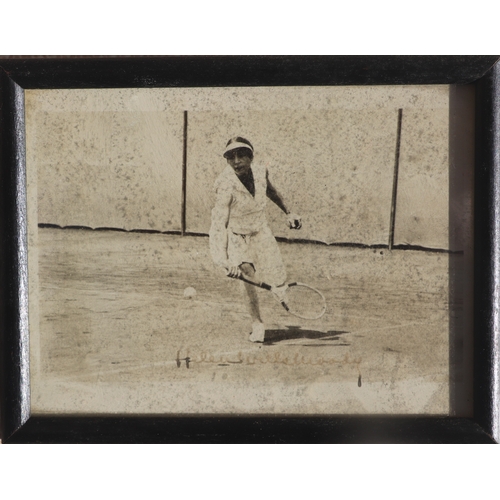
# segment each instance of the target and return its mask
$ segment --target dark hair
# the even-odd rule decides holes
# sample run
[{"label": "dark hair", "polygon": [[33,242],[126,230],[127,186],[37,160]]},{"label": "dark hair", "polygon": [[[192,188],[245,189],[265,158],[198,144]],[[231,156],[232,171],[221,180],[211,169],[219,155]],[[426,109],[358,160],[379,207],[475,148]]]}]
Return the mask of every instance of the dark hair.
[{"label": "dark hair", "polygon": [[253,147],[251,143],[246,139],[240,136],[239,136],[231,138],[228,142],[227,141],[226,147],[235,142],[243,143],[249,145],[252,150],[253,150]]},{"label": "dark hair", "polygon": [[[251,143],[246,139],[240,136],[237,136],[232,138],[227,142],[226,147],[226,148],[231,144],[236,142],[239,143],[247,144],[248,145],[250,149],[242,147],[243,148],[237,148],[232,151],[238,151],[247,156],[251,159],[253,159],[253,147]],[[228,158],[227,157],[227,156],[230,152],[224,154],[224,157]]]}]

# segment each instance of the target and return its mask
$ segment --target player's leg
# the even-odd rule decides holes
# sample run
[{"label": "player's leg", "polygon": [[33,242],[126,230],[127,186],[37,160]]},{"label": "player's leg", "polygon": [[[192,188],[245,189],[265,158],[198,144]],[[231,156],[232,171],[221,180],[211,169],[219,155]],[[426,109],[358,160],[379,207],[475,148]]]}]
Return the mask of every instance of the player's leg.
[{"label": "player's leg", "polygon": [[252,243],[254,244],[255,250],[256,263],[259,275],[259,279],[277,287],[284,285],[287,279],[287,275],[286,268],[282,259],[280,249],[276,240],[269,227],[265,225],[254,238]]},{"label": "player's leg", "polygon": [[274,286],[273,290],[275,297],[281,300],[286,300],[287,286],[286,284],[287,276],[286,268],[284,264],[278,244],[267,223],[254,239],[256,254],[256,262],[258,267],[260,279]]},{"label": "player's leg", "polygon": [[[255,268],[253,264],[253,259],[251,247],[251,238],[247,236],[239,235],[229,232],[228,235],[228,256],[232,265],[237,265],[243,273],[252,278],[255,276]],[[252,285],[243,282],[243,296],[249,312],[252,322],[252,333],[249,340],[256,342],[263,342],[265,333],[265,330],[260,313],[259,302],[256,288]]]},{"label": "player's leg", "polygon": [[[252,332],[249,339],[254,342],[263,342],[265,335],[265,328],[261,317],[258,296],[256,287],[250,284],[244,282],[245,297],[246,299],[247,305],[252,322]],[[251,263],[245,262],[240,265],[240,268],[244,274],[251,278],[253,278],[255,274],[255,268]]]},{"label": "player's leg", "polygon": [[[243,283],[246,295],[248,308],[250,316],[251,316],[252,322],[257,321],[262,322],[260,312],[258,296],[256,287],[252,285],[247,283]],[[253,265],[249,263],[245,262],[239,266],[243,273],[248,277],[253,278],[255,274],[255,270]]]}]

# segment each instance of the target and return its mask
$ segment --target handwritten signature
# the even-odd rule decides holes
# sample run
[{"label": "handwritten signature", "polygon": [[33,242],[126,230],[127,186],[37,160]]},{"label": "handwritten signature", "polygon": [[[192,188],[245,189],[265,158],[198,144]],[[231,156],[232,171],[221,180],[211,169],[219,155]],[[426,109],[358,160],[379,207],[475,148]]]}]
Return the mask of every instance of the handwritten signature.
[{"label": "handwritten signature", "polygon": [[247,365],[264,364],[306,365],[355,365],[359,367],[362,360],[361,358],[353,358],[347,353],[341,358],[325,358],[321,356],[313,357],[302,355],[298,353],[291,355],[285,355],[279,352],[275,353],[260,354],[238,352],[234,355],[214,354],[206,352],[202,352],[198,355],[191,355],[188,350],[185,356],[181,357],[181,350],[178,349],[175,362],[179,369],[183,364],[189,369],[191,363],[206,364],[222,364],[226,365],[233,364],[243,364]]}]

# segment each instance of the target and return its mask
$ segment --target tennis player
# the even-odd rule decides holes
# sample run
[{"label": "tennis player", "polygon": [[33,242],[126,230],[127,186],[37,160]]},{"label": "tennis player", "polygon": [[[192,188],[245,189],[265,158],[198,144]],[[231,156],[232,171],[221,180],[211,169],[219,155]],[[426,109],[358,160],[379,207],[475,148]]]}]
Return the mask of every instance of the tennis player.
[{"label": "tennis player", "polygon": [[[215,264],[225,269],[228,276],[235,278],[244,274],[252,279],[257,271],[260,279],[276,287],[282,286],[285,293],[286,272],[277,243],[268,225],[265,210],[268,197],[287,215],[289,228],[300,229],[302,225],[301,217],[291,213],[282,196],[271,183],[267,168],[257,163],[253,164],[254,152],[252,144],[244,137],[235,137],[229,140],[223,153],[228,165],[215,181],[216,202],[212,212],[212,219],[210,231],[210,251]],[[252,331],[248,340],[255,342],[263,342],[265,337],[265,328],[260,312],[256,288],[250,284],[244,283],[244,295],[252,321]]]}]

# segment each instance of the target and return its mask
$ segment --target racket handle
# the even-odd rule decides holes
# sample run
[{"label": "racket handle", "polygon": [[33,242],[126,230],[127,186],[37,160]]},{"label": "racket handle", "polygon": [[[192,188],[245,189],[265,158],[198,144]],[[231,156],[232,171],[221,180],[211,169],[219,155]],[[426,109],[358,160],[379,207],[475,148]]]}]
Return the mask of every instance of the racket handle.
[{"label": "racket handle", "polygon": [[254,281],[250,279],[243,275],[239,276],[237,279],[269,291],[272,289],[272,286],[266,283],[262,282]]},{"label": "racket handle", "polygon": [[281,304],[286,311],[289,312],[290,310],[288,306],[285,301],[280,301]]}]

